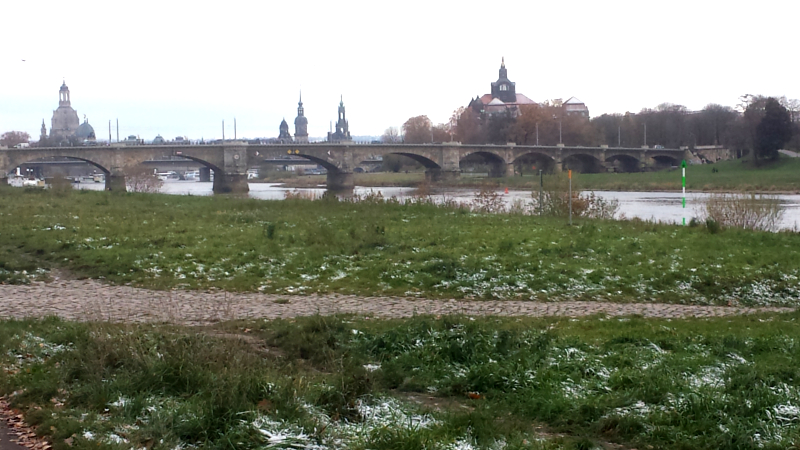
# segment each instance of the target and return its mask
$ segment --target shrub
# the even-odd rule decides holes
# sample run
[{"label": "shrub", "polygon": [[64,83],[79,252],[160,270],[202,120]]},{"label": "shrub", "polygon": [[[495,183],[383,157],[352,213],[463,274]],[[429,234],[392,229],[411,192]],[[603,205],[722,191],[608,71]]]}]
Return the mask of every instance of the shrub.
[{"label": "shrub", "polygon": [[505,205],[502,196],[493,189],[489,187],[483,186],[480,191],[476,193],[476,197],[472,201],[470,205],[474,211],[484,213],[498,213],[505,212]]},{"label": "shrub", "polygon": [[603,219],[613,219],[619,210],[619,202],[615,200],[607,200],[597,196],[592,192],[585,194],[581,191],[579,186],[573,181],[571,198],[570,195],[569,180],[566,174],[559,174],[548,178],[543,190],[541,204],[538,191],[532,191],[533,210],[541,214],[558,217],[564,217],[569,216],[570,202],[572,206],[572,213],[574,217],[596,218]]},{"label": "shrub", "polygon": [[771,195],[765,195],[735,193],[731,194],[713,194],[706,199],[702,207],[706,222],[708,227],[709,220],[716,223],[719,228],[737,228],[750,230],[771,231],[777,230],[783,216],[783,211],[778,197]]},{"label": "shrub", "polygon": [[709,217],[709,218],[706,219],[706,226],[708,230],[711,234],[717,234],[720,230],[721,228],[718,222],[713,219]]}]

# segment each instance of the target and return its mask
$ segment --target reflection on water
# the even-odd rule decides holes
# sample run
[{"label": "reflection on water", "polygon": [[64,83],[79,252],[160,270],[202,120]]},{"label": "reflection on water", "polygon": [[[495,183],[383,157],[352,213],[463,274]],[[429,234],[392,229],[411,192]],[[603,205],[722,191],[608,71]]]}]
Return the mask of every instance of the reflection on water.
[{"label": "reflection on water", "polygon": [[[692,217],[699,215],[702,200],[710,194],[700,193],[687,193],[687,207],[682,209],[682,194],[678,192],[632,192],[596,191],[597,196],[606,199],[614,199],[620,202],[619,214],[629,218],[638,218],[663,222],[680,223],[684,217],[688,220]],[[308,193],[320,198],[325,191],[325,187],[300,189],[284,188],[276,184],[262,183],[250,183],[248,197],[267,200],[283,200],[286,191]],[[163,183],[161,192],[176,195],[212,195],[212,182],[204,182],[168,180]],[[785,228],[800,228],[800,195],[778,195],[785,211],[781,226]],[[380,193],[386,198],[396,197],[401,200],[413,196],[416,189],[405,187],[355,187],[353,194],[364,195],[371,192]],[[445,199],[468,203],[476,197],[475,189],[465,189],[449,188],[436,191],[432,196],[439,201]],[[509,206],[516,198],[527,203],[531,198],[531,191],[509,191],[508,195],[498,189]],[[82,189],[103,190],[103,183],[81,183],[75,187]]]}]

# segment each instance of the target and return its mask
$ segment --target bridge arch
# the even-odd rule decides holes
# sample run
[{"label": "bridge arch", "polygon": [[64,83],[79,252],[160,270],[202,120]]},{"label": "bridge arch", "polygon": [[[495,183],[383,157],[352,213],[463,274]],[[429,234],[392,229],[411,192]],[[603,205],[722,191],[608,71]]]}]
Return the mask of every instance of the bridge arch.
[{"label": "bridge arch", "polygon": [[[214,171],[216,176],[224,173],[222,169],[219,167],[202,159],[188,155],[182,154],[176,156],[196,162]],[[142,159],[144,160],[139,161],[139,164],[143,164],[145,162],[150,160]]]},{"label": "bridge arch", "polygon": [[419,154],[404,152],[392,152],[387,154],[393,154],[401,156],[407,157],[421,164],[427,169],[441,169],[441,166],[429,158]]},{"label": "bridge arch", "polygon": [[572,170],[581,173],[596,173],[603,172],[605,169],[602,161],[593,155],[582,153],[572,153],[562,157],[562,165],[564,170]]},{"label": "bridge arch", "polygon": [[55,158],[66,159],[85,162],[97,168],[107,176],[111,173],[109,169],[98,163],[89,159],[71,156],[65,156],[57,155],[55,156],[49,156],[45,157],[37,156],[33,156],[28,158],[24,158],[20,160],[12,160],[10,166],[10,167],[3,168],[5,175],[8,175],[18,167],[28,164],[44,162],[48,162],[48,160],[55,160]]},{"label": "bridge arch", "polygon": [[656,168],[668,168],[680,166],[681,161],[677,158],[673,156],[667,155],[656,155],[652,157],[653,161]]},{"label": "bridge arch", "polygon": [[640,171],[641,161],[637,158],[633,156],[625,154],[614,154],[607,157],[606,162],[609,169],[618,172],[625,172],[627,173]]},{"label": "bridge arch", "polygon": [[503,157],[495,152],[487,151],[474,151],[462,155],[459,161],[459,167],[462,168],[467,165],[479,163],[489,165],[489,177],[501,177],[505,176],[508,168],[508,165]]},{"label": "bridge arch", "polygon": [[555,169],[555,158],[545,153],[536,151],[532,151],[518,155],[514,160],[513,163],[516,169],[519,173],[524,175],[527,172],[533,172],[538,173],[539,169],[546,173],[552,173]]},{"label": "bridge arch", "polygon": [[312,155],[304,154],[297,154],[294,156],[298,156],[311,161],[317,164],[322,166],[329,172],[338,173],[342,171],[335,165],[326,160]]}]

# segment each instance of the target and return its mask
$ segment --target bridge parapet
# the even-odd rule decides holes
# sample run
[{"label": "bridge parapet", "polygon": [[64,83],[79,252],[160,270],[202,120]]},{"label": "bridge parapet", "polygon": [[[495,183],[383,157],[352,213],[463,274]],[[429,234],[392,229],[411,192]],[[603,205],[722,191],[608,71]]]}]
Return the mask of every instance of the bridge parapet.
[{"label": "bridge parapet", "polygon": [[513,176],[513,165],[522,158],[531,155],[551,161],[546,164],[559,172],[566,158],[583,157],[593,159],[606,168],[613,159],[626,159],[631,170],[641,170],[655,160],[664,162],[688,159],[683,149],[661,149],[561,146],[424,144],[369,144],[333,143],[247,145],[242,142],[227,142],[222,145],[160,145],[121,147],[67,147],[0,150],[0,178],[5,178],[13,168],[30,161],[54,157],[74,159],[90,163],[106,174],[107,188],[120,189],[124,186],[124,174],[133,167],[147,161],[178,156],[195,161],[214,171],[214,192],[247,192],[246,172],[249,165],[263,159],[279,159],[287,156],[300,157],[321,165],[327,169],[329,188],[352,188],[354,170],[365,161],[372,161],[390,154],[402,155],[413,159],[425,166],[429,178],[433,180],[460,175],[460,163],[467,158],[478,158],[491,166],[490,176]]}]

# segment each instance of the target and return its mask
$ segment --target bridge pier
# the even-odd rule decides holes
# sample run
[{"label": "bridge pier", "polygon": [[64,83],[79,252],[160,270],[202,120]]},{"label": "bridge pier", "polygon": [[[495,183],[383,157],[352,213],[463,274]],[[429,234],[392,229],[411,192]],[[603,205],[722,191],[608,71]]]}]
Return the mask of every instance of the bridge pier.
[{"label": "bridge pier", "polygon": [[113,174],[109,173],[105,175],[105,191],[125,192],[127,191],[126,180],[124,175],[120,174]]},{"label": "bridge pier", "polygon": [[451,180],[460,177],[461,171],[447,171],[440,169],[427,169],[425,172],[425,176],[426,182],[434,183],[443,181],[447,180]]},{"label": "bridge pier", "polygon": [[213,192],[216,194],[230,194],[228,193],[236,194],[249,192],[249,186],[247,182],[247,174],[228,174],[218,173],[222,171],[215,171],[213,185]]},{"label": "bridge pier", "polygon": [[211,169],[207,167],[200,167],[199,170],[199,181],[202,182],[211,182]]},{"label": "bridge pier", "polygon": [[336,172],[329,170],[326,177],[326,188],[330,191],[344,191],[351,190],[355,187],[353,173],[341,172]]}]

